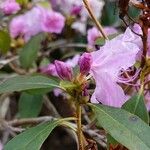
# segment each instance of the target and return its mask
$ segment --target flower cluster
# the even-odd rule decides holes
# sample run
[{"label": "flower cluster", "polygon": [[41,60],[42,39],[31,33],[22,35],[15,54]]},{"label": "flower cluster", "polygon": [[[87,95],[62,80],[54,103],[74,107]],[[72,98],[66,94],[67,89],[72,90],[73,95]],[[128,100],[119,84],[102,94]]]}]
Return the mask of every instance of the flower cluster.
[{"label": "flower cluster", "polygon": [[10,28],[10,31],[11,37],[15,38],[19,36],[21,36],[27,41],[33,36],[41,32],[56,33],[61,33],[63,28],[65,24],[65,20],[64,16],[59,13],[54,11],[47,8],[44,8],[40,6],[36,6],[29,11],[22,15],[15,17],[11,20],[9,28]]},{"label": "flower cluster", "polygon": [[[73,29],[74,29],[84,34],[86,33],[86,27],[87,21],[89,17],[89,15],[85,7],[84,6],[83,2],[80,0],[52,0],[51,3],[54,9],[56,10],[60,10],[61,12],[65,14],[65,16],[73,16],[77,18],[77,20],[71,25]],[[98,19],[100,18],[102,14],[101,12],[103,8],[104,4],[104,1],[102,0],[89,0],[89,2],[93,11],[93,12]],[[79,27],[80,25],[80,29]]]},{"label": "flower cluster", "polygon": [[[80,74],[84,75],[85,76],[89,74],[93,77],[96,83],[96,87],[91,97],[91,102],[94,103],[100,103],[111,106],[117,107],[121,107],[126,101],[129,96],[125,94],[123,88],[119,84],[124,82],[123,78],[120,77],[120,74],[122,74],[127,71],[130,67],[134,66],[135,63],[142,50],[142,42],[140,37],[134,33],[132,32],[130,28],[127,28],[127,29],[124,34],[121,34],[113,39],[106,42],[104,46],[100,47],[100,50],[95,51],[91,53],[84,53],[79,59],[78,64],[80,68]],[[57,75],[58,76],[63,80],[67,80],[72,81],[73,77],[73,73],[72,66],[67,64],[66,62],[55,61],[55,63],[53,64],[48,65],[48,67],[43,68],[43,69],[42,73],[47,72],[52,75]],[[133,28],[136,32],[140,33],[141,31],[139,26],[135,25]],[[113,29],[112,32],[113,32],[117,31]],[[92,30],[96,30],[94,27]],[[91,42],[94,42],[94,38],[93,41]]]}]

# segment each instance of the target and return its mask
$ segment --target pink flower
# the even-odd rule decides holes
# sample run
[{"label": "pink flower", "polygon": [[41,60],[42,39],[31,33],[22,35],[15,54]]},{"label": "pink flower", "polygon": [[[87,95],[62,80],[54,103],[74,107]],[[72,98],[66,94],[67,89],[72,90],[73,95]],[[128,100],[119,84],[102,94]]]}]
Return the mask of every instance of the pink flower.
[{"label": "pink flower", "polygon": [[9,15],[14,14],[20,10],[21,9],[18,3],[14,0],[6,0],[6,1],[1,3],[0,6],[0,8],[5,15]]},{"label": "pink flower", "polygon": [[25,19],[21,16],[17,16],[19,17],[16,17],[11,21],[9,26],[10,34],[12,38],[15,38],[20,35],[24,35],[25,34],[25,30],[26,26],[24,20]]},{"label": "pink flower", "polygon": [[41,7],[34,7],[34,8],[23,15],[18,16],[12,19],[11,23],[10,21],[10,26],[9,26],[11,37],[15,38],[20,35],[24,37],[25,41],[27,41],[33,36],[37,34],[42,31],[41,26],[41,19],[43,16],[43,12]]},{"label": "pink flower", "polygon": [[[53,8],[55,8],[55,10],[60,10],[67,16],[73,15],[76,16],[78,15],[79,19],[74,22],[71,27],[76,30],[82,33],[83,34],[85,34],[86,30],[86,27],[87,21],[89,17],[89,15],[82,1],[83,0],[51,0],[51,5],[52,3]],[[93,12],[98,19],[100,18],[102,13],[101,12],[104,5],[104,1],[102,0],[89,0],[89,4],[90,4],[93,11]]]},{"label": "pink flower", "polygon": [[111,41],[107,41],[106,44],[97,51],[91,53],[93,62],[92,61],[91,70],[91,74],[94,78],[96,83],[96,88],[92,96],[91,101],[91,102],[96,103],[101,102],[102,104],[117,107],[121,107],[124,102],[126,101],[126,97],[123,90],[118,84],[118,77],[119,73],[121,70],[125,70],[134,65],[134,64],[136,60],[136,56],[137,54],[140,50],[138,46],[128,39],[125,39],[125,34],[118,36],[112,40]]},{"label": "pink flower", "polygon": [[71,9],[71,14],[74,15],[78,15],[81,11],[82,9],[82,5],[77,6],[79,5],[73,5]]},{"label": "pink flower", "polygon": [[[95,27],[94,27],[90,29],[89,28],[87,35],[88,44],[91,46],[94,46],[97,39],[97,38],[102,37],[102,36],[99,30]],[[107,35],[109,35],[117,33],[117,30],[115,28],[111,27],[105,27],[104,30]]]},{"label": "pink flower", "polygon": [[65,21],[64,17],[59,13],[49,10],[39,6],[36,6],[29,11],[22,15],[16,17],[11,20],[9,28],[11,36],[11,37],[16,38],[17,36],[21,36],[27,41],[33,36],[41,32],[59,33],[60,33],[64,27]]},{"label": "pink flower", "polygon": [[60,13],[52,11],[48,11],[50,12],[45,13],[45,15],[42,21],[42,27],[43,31],[53,33],[61,33],[63,28],[65,24],[65,19]]}]

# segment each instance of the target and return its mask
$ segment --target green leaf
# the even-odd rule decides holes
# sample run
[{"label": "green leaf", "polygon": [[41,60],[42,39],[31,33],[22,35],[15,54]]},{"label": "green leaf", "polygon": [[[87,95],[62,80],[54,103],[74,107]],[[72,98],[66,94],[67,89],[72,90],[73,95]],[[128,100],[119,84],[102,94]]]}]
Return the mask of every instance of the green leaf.
[{"label": "green leaf", "polygon": [[[97,39],[95,43],[95,44],[100,45],[104,45],[105,43],[105,38],[103,37],[101,37]],[[116,34],[112,34],[108,35],[108,39],[111,40],[119,35],[119,33],[114,33]]]},{"label": "green leaf", "polygon": [[137,94],[135,95],[126,102],[122,107],[122,108],[131,113],[136,115],[141,118],[141,119],[147,123],[149,123],[149,117],[147,109],[144,102],[144,98],[143,94]]},{"label": "green leaf", "polygon": [[53,79],[51,79],[47,77],[41,75],[37,75],[35,76],[17,76],[6,80],[0,83],[0,94],[3,93],[18,91],[36,90],[45,90],[49,91],[56,87],[59,87],[59,82]]},{"label": "green leaf", "polygon": [[21,94],[19,101],[19,116],[20,118],[24,118],[37,117],[38,116],[40,112],[42,107],[43,97],[42,95],[32,95],[24,92],[24,93]]},{"label": "green leaf", "polygon": [[16,150],[40,150],[40,146],[41,147],[43,143],[55,127],[59,125],[62,122],[59,120],[55,121],[53,121],[41,124],[35,127],[33,127],[25,131],[14,138],[10,141],[4,146],[4,150],[13,150],[11,149]]},{"label": "green leaf", "polygon": [[41,42],[43,38],[43,36],[44,35],[41,34],[37,35],[32,38],[31,39],[23,48],[20,53],[20,57],[19,57],[21,65],[23,68],[28,69],[32,66],[34,61],[36,60],[38,51],[41,47]]},{"label": "green leaf", "polygon": [[88,104],[92,107],[96,117],[97,121],[98,121],[97,124],[101,126],[116,140],[122,144],[126,147],[131,150],[150,150],[150,141],[149,143],[150,135],[150,127],[143,121],[137,116],[126,111],[122,109],[105,106],[98,104]]},{"label": "green leaf", "polygon": [[0,31],[0,50],[2,53],[6,53],[10,48],[11,39],[9,33],[5,31]]},{"label": "green leaf", "polygon": [[117,3],[116,2],[112,2],[106,1],[105,4],[102,17],[101,22],[103,25],[107,26],[111,26],[113,24],[117,24],[119,19],[118,14],[118,10]]}]

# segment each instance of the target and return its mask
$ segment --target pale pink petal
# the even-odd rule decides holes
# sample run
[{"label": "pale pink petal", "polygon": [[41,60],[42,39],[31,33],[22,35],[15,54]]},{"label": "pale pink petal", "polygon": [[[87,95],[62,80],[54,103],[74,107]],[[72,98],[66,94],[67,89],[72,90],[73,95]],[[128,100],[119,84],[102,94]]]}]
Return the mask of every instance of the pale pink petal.
[{"label": "pale pink petal", "polygon": [[113,80],[109,74],[108,73],[100,72],[102,73],[97,72],[99,73],[94,73],[95,75],[94,77],[96,81],[96,87],[95,91],[92,96],[91,98],[91,102],[93,103],[97,103],[100,102],[105,105],[117,107],[121,107],[124,103],[126,101],[126,97],[122,88],[115,82]]},{"label": "pale pink petal", "polygon": [[99,70],[105,72],[109,72],[107,73],[111,74],[112,78],[117,79],[118,74],[122,68],[123,69],[126,70],[126,69],[134,64],[136,60],[136,54],[141,50],[135,44],[128,42],[123,42],[120,40],[118,40],[118,36],[116,40],[116,38],[112,40],[107,42],[101,49],[95,52],[92,52],[93,62],[91,71],[92,70]]}]

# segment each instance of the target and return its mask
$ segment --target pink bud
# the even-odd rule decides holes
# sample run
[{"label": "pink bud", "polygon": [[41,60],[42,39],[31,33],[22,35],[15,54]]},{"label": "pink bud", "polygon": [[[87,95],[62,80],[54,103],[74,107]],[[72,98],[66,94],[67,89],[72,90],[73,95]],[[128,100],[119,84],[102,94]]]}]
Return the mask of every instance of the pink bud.
[{"label": "pink bud", "polygon": [[89,73],[91,66],[92,61],[92,57],[90,53],[82,53],[84,54],[80,57],[79,62],[80,70],[81,74],[85,75]]},{"label": "pink bud", "polygon": [[71,80],[73,76],[73,72],[71,67],[65,63],[61,61],[55,60],[55,64],[54,62],[56,69],[57,73],[61,79],[65,80],[69,80],[70,81]]}]

